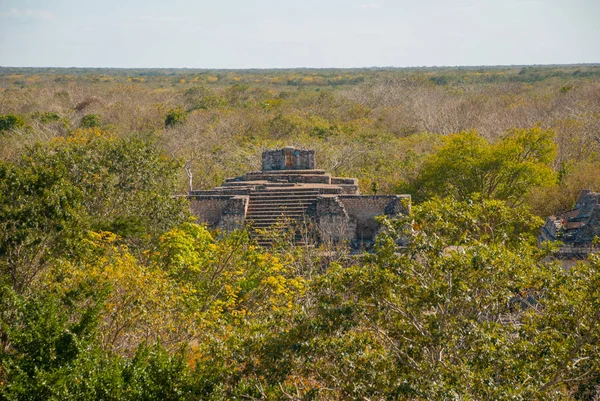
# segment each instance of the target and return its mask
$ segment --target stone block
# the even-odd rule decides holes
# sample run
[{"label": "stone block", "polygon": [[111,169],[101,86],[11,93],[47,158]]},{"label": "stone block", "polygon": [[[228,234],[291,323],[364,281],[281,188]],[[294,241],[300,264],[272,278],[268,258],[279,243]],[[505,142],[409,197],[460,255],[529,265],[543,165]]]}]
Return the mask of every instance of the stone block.
[{"label": "stone block", "polygon": [[282,149],[265,151],[262,155],[262,171],[281,170],[306,170],[315,169],[315,155],[314,150],[303,150],[292,147],[286,147]]}]

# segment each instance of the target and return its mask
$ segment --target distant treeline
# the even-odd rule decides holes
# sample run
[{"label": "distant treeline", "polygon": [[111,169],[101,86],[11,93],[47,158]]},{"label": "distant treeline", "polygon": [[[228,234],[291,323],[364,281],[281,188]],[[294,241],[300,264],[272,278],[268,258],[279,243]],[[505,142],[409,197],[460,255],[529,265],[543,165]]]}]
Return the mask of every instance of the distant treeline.
[{"label": "distant treeline", "polygon": [[[75,79],[88,79],[97,82],[107,78],[128,79],[138,82],[156,83],[168,78],[177,78],[176,83],[182,79],[188,82],[201,82],[213,85],[220,85],[244,82],[254,84],[258,83],[274,85],[307,86],[320,86],[356,85],[366,81],[368,82],[381,78],[394,78],[412,76],[421,76],[438,85],[477,83],[523,82],[528,83],[538,82],[553,78],[565,79],[572,78],[590,78],[600,76],[600,64],[577,64],[575,65],[512,66],[423,67],[408,67],[404,68],[382,67],[338,69],[322,68],[264,69],[211,69],[179,68],[106,68],[6,67],[0,67],[0,78],[40,76],[53,76],[63,82]],[[14,79],[13,85],[23,85],[25,81]]]}]

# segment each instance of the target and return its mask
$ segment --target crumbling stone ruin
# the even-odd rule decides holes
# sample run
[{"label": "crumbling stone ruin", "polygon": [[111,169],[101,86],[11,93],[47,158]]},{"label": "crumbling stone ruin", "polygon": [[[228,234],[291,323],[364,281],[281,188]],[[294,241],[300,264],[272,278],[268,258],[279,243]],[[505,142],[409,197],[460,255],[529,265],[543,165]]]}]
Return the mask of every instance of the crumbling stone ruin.
[{"label": "crumbling stone ruin", "polygon": [[292,147],[286,147],[282,149],[266,151],[262,153],[262,170],[249,172],[242,176],[229,179],[220,186],[211,190],[193,190],[189,195],[192,210],[200,221],[214,228],[230,231],[249,225],[259,244],[269,246],[272,242],[264,233],[276,224],[283,224],[295,228],[295,243],[322,243],[335,244],[348,243],[353,249],[367,249],[371,247],[380,228],[374,217],[382,215],[392,216],[410,213],[410,195],[359,195],[358,179],[334,177],[324,171],[315,168],[315,150],[303,150]]},{"label": "crumbling stone ruin", "polygon": [[542,228],[539,238],[540,241],[561,241],[563,244],[558,252],[557,257],[564,260],[583,259],[594,250],[594,241],[595,237],[600,237],[600,194],[585,189],[580,195],[573,210],[556,216],[551,216],[547,218],[545,224]]}]

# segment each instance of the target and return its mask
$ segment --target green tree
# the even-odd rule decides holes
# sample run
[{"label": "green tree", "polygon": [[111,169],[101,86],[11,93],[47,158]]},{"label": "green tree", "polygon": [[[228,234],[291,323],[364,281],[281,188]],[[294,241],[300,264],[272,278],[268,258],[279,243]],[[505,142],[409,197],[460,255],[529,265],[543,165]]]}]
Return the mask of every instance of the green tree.
[{"label": "green tree", "polygon": [[72,183],[65,165],[49,165],[39,164],[37,159],[25,156],[16,164],[0,163],[0,283],[9,284],[19,293],[25,292],[53,258],[62,255],[67,255],[73,250],[72,246],[81,235],[85,227],[82,191]]},{"label": "green tree", "polygon": [[163,155],[158,149],[152,136],[134,135],[127,138],[119,138],[109,133],[95,129],[77,130],[67,138],[58,139],[46,145],[38,145],[27,150],[23,157],[23,163],[30,163],[41,169],[63,169],[65,178],[81,192],[83,208],[92,230],[111,231],[135,242],[149,236],[156,236],[187,219],[189,212],[185,199],[172,197],[176,192],[179,163]]},{"label": "green tree", "polygon": [[183,124],[187,119],[187,115],[186,111],[180,108],[178,108],[169,110],[165,119],[165,128],[169,128],[174,126]]},{"label": "green tree", "polygon": [[100,127],[101,125],[101,118],[99,115],[95,114],[87,114],[82,117],[80,125],[81,128],[91,128]]},{"label": "green tree", "polygon": [[21,128],[25,126],[25,122],[23,118],[17,115],[11,114],[7,114],[9,115],[4,115],[0,116],[0,132],[8,130],[17,128]]},{"label": "green tree", "polygon": [[4,286],[0,291],[0,328],[2,351],[0,355],[0,400],[40,399],[65,400],[96,400],[100,399],[121,400],[175,400],[196,399],[184,351],[169,353],[160,343],[152,344],[141,343],[131,358],[117,355],[100,347],[98,326],[100,322],[100,314],[108,288],[100,292],[93,292],[84,286],[74,287],[64,298],[45,292],[26,298],[18,295]]},{"label": "green tree", "polygon": [[[529,400],[570,400],[593,392],[598,370],[595,355],[598,349],[596,295],[597,266],[579,267],[574,276],[555,264],[542,262],[544,255],[535,245],[535,234],[541,222],[522,208],[513,208],[498,200],[461,202],[448,198],[415,206],[413,216],[385,222],[386,230],[379,240],[375,253],[365,258],[363,263],[330,265],[328,271],[311,281],[300,312],[270,328],[251,326],[226,346],[237,354],[250,356],[239,360],[244,372],[234,380],[229,371],[221,372],[220,379],[230,383],[228,396],[275,398],[292,395],[307,399],[351,399],[450,400],[460,399]],[[411,235],[410,245],[404,249],[397,247],[398,239]]]},{"label": "green tree", "polygon": [[418,199],[428,198],[432,196],[452,196],[459,200],[465,200],[477,194],[485,198],[503,199],[513,205],[522,204],[528,193],[535,187],[552,185],[557,179],[550,166],[556,154],[556,146],[553,141],[553,132],[537,126],[529,129],[513,129],[496,142],[491,143],[474,131],[463,132],[445,137],[442,144],[424,163],[417,178],[412,184],[412,191]]},{"label": "green tree", "polygon": [[102,398],[119,390],[118,365],[111,361],[109,356],[101,353],[95,342],[98,315],[97,308],[101,303],[102,295],[97,293],[97,301],[89,303],[87,309],[77,310],[68,307],[67,299],[62,299],[47,293],[37,294],[27,298],[17,295],[5,286],[2,290],[1,317],[2,338],[4,343],[3,351],[0,355],[0,368],[3,372],[5,381],[0,387],[0,399],[7,400],[34,399],[85,399]]},{"label": "green tree", "polygon": [[52,260],[61,257],[75,257],[86,230],[102,230],[117,233],[131,245],[138,246],[146,244],[164,232],[188,218],[189,208],[184,198],[174,198],[178,163],[162,155],[148,138],[135,137],[120,139],[99,130],[79,131],[45,145],[39,144],[26,149],[15,163],[0,163],[0,281],[10,284],[19,293],[25,292]]}]

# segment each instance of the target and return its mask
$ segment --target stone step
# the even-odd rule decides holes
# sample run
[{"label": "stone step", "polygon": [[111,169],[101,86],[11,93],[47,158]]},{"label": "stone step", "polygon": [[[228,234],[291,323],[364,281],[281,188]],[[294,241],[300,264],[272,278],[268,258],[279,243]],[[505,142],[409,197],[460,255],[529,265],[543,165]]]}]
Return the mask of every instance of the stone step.
[{"label": "stone step", "polygon": [[291,202],[287,203],[257,203],[248,205],[248,210],[261,210],[270,209],[282,211],[283,210],[291,210],[300,209],[304,210],[308,208],[313,202]]},{"label": "stone step", "polygon": [[289,211],[275,210],[264,209],[260,210],[253,210],[246,213],[246,219],[249,220],[253,216],[261,217],[268,216],[276,217],[297,216],[302,216],[307,214],[305,210],[297,210]]},{"label": "stone step", "polygon": [[236,187],[234,188],[222,188],[218,187],[212,190],[201,190],[191,191],[189,197],[199,196],[228,196],[243,195],[247,195],[254,190],[251,188]]},{"label": "stone step", "polygon": [[307,207],[315,202],[311,201],[306,200],[306,201],[293,200],[291,201],[275,201],[271,202],[267,201],[255,202],[251,202],[248,207],[250,209],[258,207],[277,207],[281,208],[292,207],[296,206],[299,207]]},{"label": "stone step", "polygon": [[[271,217],[264,216],[262,217],[258,217],[248,218],[247,221],[253,223],[254,226],[258,224],[263,225],[273,225],[277,223],[281,223],[285,224],[292,223],[292,221],[296,222],[301,220],[302,216],[283,216]],[[299,217],[295,219],[294,217]]]},{"label": "stone step", "polygon": [[316,200],[319,195],[311,194],[292,194],[270,195],[260,195],[250,194],[250,201],[267,200],[275,200],[282,199],[280,200],[299,199],[307,199]]},{"label": "stone step", "polygon": [[265,181],[258,181],[254,182],[242,181],[226,181],[225,183],[221,184],[220,188],[221,187],[230,187],[228,188],[237,187],[255,187],[259,185],[265,185],[269,182]]},{"label": "stone step", "polygon": [[271,217],[265,216],[262,218],[255,219],[249,215],[247,219],[252,225],[251,236],[258,245],[264,247],[272,247],[274,240],[266,231],[274,225],[276,224],[285,223],[289,228],[294,230],[294,234],[291,241],[297,246],[310,246],[306,239],[297,228],[294,228],[294,224],[301,223],[304,219],[305,215],[301,215],[294,218],[289,216]]},{"label": "stone step", "polygon": [[294,216],[248,216],[245,221],[250,221],[254,223],[261,223],[259,224],[268,223],[276,223],[280,222],[287,223],[287,220],[292,220],[297,221],[302,219],[303,215],[299,214]]},{"label": "stone step", "polygon": [[260,230],[269,230],[278,222],[265,222],[263,223],[255,223],[251,226],[255,229]]},{"label": "stone step", "polygon": [[249,200],[252,201],[257,201],[268,200],[266,201],[280,200],[284,201],[287,200],[295,200],[293,199],[302,200],[316,200],[318,196],[313,194],[292,194],[270,195],[257,195],[251,194]]},{"label": "stone step", "polygon": [[331,184],[331,174],[289,174],[283,173],[277,174],[273,174],[269,172],[264,172],[266,173],[247,175],[245,176],[245,180],[250,181],[266,181],[280,183],[296,183],[319,184]]},{"label": "stone step", "polygon": [[303,200],[317,200],[316,196],[311,194],[306,195],[288,195],[266,196],[262,196],[250,195],[250,202],[271,201],[279,201],[298,200],[302,201]]},{"label": "stone step", "polygon": [[319,193],[319,188],[293,187],[277,188],[265,187],[261,187],[256,189],[255,193],[260,194],[277,194],[288,193],[292,194],[307,193]]},{"label": "stone step", "polygon": [[270,214],[274,216],[288,215],[293,214],[306,214],[309,208],[293,208],[295,209],[287,208],[269,208],[263,207],[265,208],[255,208],[247,210],[246,214],[247,216],[254,215],[265,215]]},{"label": "stone step", "polygon": [[266,212],[271,211],[278,214],[287,213],[305,212],[309,209],[309,205],[282,206],[280,205],[256,205],[247,209],[246,213],[261,212]]},{"label": "stone step", "polygon": [[295,216],[294,217],[307,215],[308,209],[296,209],[292,210],[284,209],[263,209],[255,209],[247,211],[246,215],[248,220],[251,216],[264,217],[274,217],[278,218]]},{"label": "stone step", "polygon": [[306,214],[306,209],[287,210],[277,209],[262,209],[258,210],[251,210],[246,213],[247,218],[251,216],[259,216],[263,217],[265,216],[278,217],[282,217],[293,215],[302,215]]},{"label": "stone step", "polygon": [[248,219],[251,216],[289,216],[302,215],[306,214],[306,209],[285,210],[277,209],[264,209],[260,210],[256,210],[248,211],[246,215]]},{"label": "stone step", "polygon": [[251,208],[254,206],[282,207],[307,207],[316,202],[309,200],[291,200],[289,201],[278,201],[280,202],[275,201],[269,202],[270,201],[250,202],[247,208]]},{"label": "stone step", "polygon": [[286,175],[304,175],[308,174],[317,175],[321,175],[326,173],[326,171],[321,169],[302,170],[269,170],[255,171],[249,172],[245,175],[247,176],[263,174]]},{"label": "stone step", "polygon": [[314,190],[304,191],[299,190],[297,191],[254,191],[249,195],[254,198],[267,197],[292,197],[290,196],[299,197],[305,197],[310,196],[315,197],[319,196],[319,192]]},{"label": "stone step", "polygon": [[274,216],[283,216],[298,215],[302,215],[306,213],[306,209],[296,209],[292,210],[284,209],[260,209],[254,210],[247,211],[246,216],[263,216],[267,215]]},{"label": "stone step", "polygon": [[274,186],[270,183],[263,186],[259,186],[257,189],[257,192],[269,193],[290,192],[294,193],[301,192],[314,192],[318,193],[319,191],[318,187],[311,186],[295,185],[295,184],[283,186],[282,185]]},{"label": "stone step", "polygon": [[264,209],[266,207],[277,208],[281,209],[282,208],[298,208],[296,207],[306,208],[315,202],[306,200],[302,201],[296,200],[294,201],[274,202],[264,201],[252,203],[249,204],[248,208],[251,209],[255,208],[255,207]]}]

